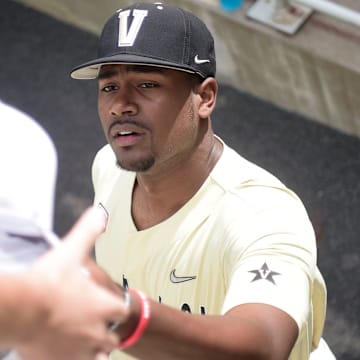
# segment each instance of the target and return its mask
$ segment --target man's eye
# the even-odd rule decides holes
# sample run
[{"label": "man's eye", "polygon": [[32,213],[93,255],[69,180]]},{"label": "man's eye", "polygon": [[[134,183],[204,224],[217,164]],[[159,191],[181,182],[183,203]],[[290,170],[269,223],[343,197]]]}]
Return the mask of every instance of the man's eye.
[{"label": "man's eye", "polygon": [[156,86],[158,85],[152,82],[145,82],[147,83],[142,83],[140,84],[140,88],[145,88],[143,89],[152,88],[158,87]]},{"label": "man's eye", "polygon": [[116,86],[112,85],[106,85],[108,86],[104,86],[102,89],[102,91],[108,93],[106,92],[110,92],[116,90]]}]

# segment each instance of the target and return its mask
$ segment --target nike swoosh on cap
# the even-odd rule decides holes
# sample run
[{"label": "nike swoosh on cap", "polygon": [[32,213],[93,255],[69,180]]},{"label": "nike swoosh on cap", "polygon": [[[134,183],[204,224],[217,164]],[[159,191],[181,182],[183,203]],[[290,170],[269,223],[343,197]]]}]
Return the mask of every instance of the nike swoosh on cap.
[{"label": "nike swoosh on cap", "polygon": [[181,276],[181,277],[176,275],[175,273],[176,269],[175,269],[171,271],[170,276],[170,280],[171,282],[177,284],[175,283],[180,283],[190,281],[196,279],[196,276]]},{"label": "nike swoosh on cap", "polygon": [[199,59],[198,55],[196,55],[194,59],[195,63],[198,64],[210,63],[210,60],[208,59]]}]

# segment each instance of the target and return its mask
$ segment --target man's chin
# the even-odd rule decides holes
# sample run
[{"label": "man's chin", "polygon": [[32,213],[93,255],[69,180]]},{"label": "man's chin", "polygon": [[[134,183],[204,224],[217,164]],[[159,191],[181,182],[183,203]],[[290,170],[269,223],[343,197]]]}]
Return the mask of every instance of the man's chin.
[{"label": "man's chin", "polygon": [[151,169],[151,168],[154,164],[155,161],[154,158],[150,158],[146,159],[143,159],[135,161],[129,162],[117,159],[117,161],[116,165],[120,168],[124,170],[135,172],[145,172]]}]

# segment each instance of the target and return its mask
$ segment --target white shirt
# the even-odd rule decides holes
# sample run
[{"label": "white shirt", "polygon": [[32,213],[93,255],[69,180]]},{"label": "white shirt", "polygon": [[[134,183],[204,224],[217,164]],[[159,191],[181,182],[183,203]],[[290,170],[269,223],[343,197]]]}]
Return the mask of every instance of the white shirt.
[{"label": "white shirt", "polygon": [[[316,264],[316,244],[314,232],[304,207],[299,198],[271,174],[246,160],[224,144],[224,152],[216,165],[197,193],[180,209],[172,216],[159,224],[141,231],[136,229],[131,216],[131,198],[136,174],[119,169],[115,164],[115,157],[110,147],[106,146],[97,154],[93,167],[93,179],[95,191],[95,204],[101,203],[109,215],[107,229],[96,245],[96,259],[116,281],[144,291],[149,297],[175,308],[199,314],[212,315],[223,314],[235,306],[245,303],[264,303],[277,307],[289,314],[298,323],[299,335],[289,359],[294,360],[308,359],[310,352],[318,346],[324,326],[326,303],[326,286]],[[111,358],[115,360],[130,358],[116,350]]]}]

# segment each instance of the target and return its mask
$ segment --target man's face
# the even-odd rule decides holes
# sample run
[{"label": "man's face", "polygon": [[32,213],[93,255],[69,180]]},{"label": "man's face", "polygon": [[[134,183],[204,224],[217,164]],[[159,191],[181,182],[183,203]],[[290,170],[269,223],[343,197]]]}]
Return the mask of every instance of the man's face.
[{"label": "man's face", "polygon": [[98,99],[98,110],[105,135],[115,154],[119,165],[125,169],[138,172],[155,171],[181,166],[181,162],[190,156],[192,150],[196,147],[199,129],[199,119],[197,114],[195,96],[196,81],[193,76],[180,71],[147,66],[119,65],[103,65],[99,74],[98,84],[99,88]]}]

